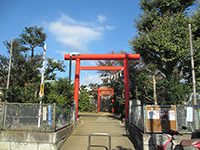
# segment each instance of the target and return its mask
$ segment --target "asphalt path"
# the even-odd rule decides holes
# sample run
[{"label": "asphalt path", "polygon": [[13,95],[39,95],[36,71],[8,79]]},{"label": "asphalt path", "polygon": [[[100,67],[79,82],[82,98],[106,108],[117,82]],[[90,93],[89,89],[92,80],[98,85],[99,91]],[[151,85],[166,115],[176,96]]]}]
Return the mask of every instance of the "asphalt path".
[{"label": "asphalt path", "polygon": [[[61,148],[61,150],[88,150],[89,142],[89,135],[92,133],[106,133],[110,135],[111,137],[111,149],[114,150],[135,150],[135,149],[130,139],[126,130],[125,124],[120,121],[115,115],[107,113],[93,114],[86,114],[80,113],[79,116],[79,122],[77,126]],[[91,136],[91,146],[90,150],[109,150],[109,137],[107,136]]]}]

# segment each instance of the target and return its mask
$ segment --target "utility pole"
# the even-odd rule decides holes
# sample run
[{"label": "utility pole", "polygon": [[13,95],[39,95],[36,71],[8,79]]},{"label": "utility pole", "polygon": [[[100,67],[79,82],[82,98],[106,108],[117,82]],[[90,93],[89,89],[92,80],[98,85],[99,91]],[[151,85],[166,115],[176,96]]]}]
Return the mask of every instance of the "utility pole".
[{"label": "utility pole", "polygon": [[44,49],[43,58],[43,62],[42,73],[41,80],[40,93],[39,92],[40,96],[41,99],[44,94],[44,74],[45,60],[46,48],[46,44],[44,44]]},{"label": "utility pole", "polygon": [[[195,106],[197,105],[196,96],[196,87],[195,72],[194,64],[193,53],[192,40],[191,25],[192,24],[189,24],[189,28],[190,42],[190,48],[191,62],[192,79],[193,91],[193,105]],[[197,130],[198,128],[198,122],[197,115],[197,111],[194,106],[194,114],[195,126]]]},{"label": "utility pole", "polygon": [[190,40],[190,49],[191,61],[191,65],[192,71],[191,69],[192,73],[192,78],[193,92],[193,102],[195,106],[197,104],[196,97],[196,87],[195,72],[194,64],[193,53],[192,39],[191,28],[191,24],[189,24],[189,28]]},{"label": "utility pole", "polygon": [[41,82],[40,91],[39,96],[40,94],[40,106],[39,111],[38,124],[38,128],[40,128],[41,120],[41,113],[42,105],[41,107],[42,102],[42,98],[44,94],[44,74],[45,60],[46,48],[46,44],[44,44],[44,48],[43,59],[43,66],[42,71]]},{"label": "utility pole", "polygon": [[[10,52],[9,65],[8,75],[7,84],[7,88],[6,89],[8,90],[9,89],[10,77],[11,64],[12,56],[13,42],[13,36],[11,39]],[[7,96],[7,92],[6,93],[6,98]]]}]

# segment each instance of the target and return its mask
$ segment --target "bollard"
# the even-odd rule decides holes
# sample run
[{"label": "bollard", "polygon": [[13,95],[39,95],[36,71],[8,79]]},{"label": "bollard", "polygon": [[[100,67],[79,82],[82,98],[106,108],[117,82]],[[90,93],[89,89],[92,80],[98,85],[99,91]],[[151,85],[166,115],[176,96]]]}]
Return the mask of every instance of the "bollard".
[{"label": "bollard", "polygon": [[91,136],[108,136],[109,138],[109,150],[111,150],[111,136],[107,133],[91,133],[89,136],[88,150],[90,150],[91,138]]}]

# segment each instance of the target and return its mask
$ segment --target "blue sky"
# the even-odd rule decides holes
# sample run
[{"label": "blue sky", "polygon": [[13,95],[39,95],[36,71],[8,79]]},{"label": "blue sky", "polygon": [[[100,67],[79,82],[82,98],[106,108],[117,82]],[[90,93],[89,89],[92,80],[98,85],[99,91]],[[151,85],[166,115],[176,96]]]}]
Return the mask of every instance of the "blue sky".
[{"label": "blue sky", "polygon": [[[0,27],[0,53],[7,55],[7,50],[3,44],[5,40],[11,41],[11,37],[18,38],[24,28],[36,25],[43,28],[48,37],[46,41],[47,47],[46,57],[55,59],[56,60],[64,60],[64,54],[68,54],[71,52],[78,52],[82,54],[106,54],[112,50],[118,50],[131,51],[128,41],[136,34],[136,30],[133,26],[134,24],[133,20],[137,17],[138,18],[141,11],[138,4],[140,0],[55,0],[2,0],[0,3],[0,18],[1,22]],[[81,75],[81,84],[91,81],[89,75],[93,78],[91,82],[100,82],[95,71],[86,71],[85,74],[82,70]],[[65,74],[58,74],[59,76],[64,77],[69,75],[69,61],[64,61],[67,67]],[[86,66],[95,65],[94,61],[81,61],[81,65]],[[72,67],[72,79],[74,79],[74,71],[75,65],[73,62]],[[41,53],[43,49],[36,49],[36,53]]]}]

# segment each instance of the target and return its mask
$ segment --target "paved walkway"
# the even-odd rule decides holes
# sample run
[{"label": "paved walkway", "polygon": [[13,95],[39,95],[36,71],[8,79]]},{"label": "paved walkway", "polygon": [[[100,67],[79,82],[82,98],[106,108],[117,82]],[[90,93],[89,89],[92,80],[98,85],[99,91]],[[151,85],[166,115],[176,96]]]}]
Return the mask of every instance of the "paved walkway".
[{"label": "paved walkway", "polygon": [[[87,150],[88,146],[88,139],[90,134],[93,133],[108,133],[111,137],[111,149],[114,150],[135,150],[133,145],[127,136],[124,124],[121,124],[121,121],[117,120],[114,116],[114,115],[106,113],[100,113],[99,115],[83,114],[79,114],[80,116],[80,122],[70,136],[66,141],[61,150]],[[91,139],[91,144],[94,145],[98,145],[102,147],[92,147],[89,149],[94,150],[108,150],[109,146],[109,141],[107,136],[92,136]]]}]

